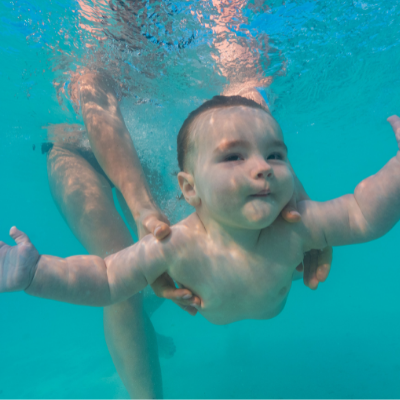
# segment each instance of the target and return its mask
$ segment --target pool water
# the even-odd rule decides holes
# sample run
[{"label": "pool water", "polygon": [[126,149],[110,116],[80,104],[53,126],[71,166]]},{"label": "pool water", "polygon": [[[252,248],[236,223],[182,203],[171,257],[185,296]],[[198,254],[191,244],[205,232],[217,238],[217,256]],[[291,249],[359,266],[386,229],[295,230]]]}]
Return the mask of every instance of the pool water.
[{"label": "pool water", "polygon": [[[27,233],[40,252],[63,257],[87,253],[68,228],[52,200],[48,186],[45,157],[40,154],[40,144],[46,140],[44,126],[57,123],[83,123],[80,115],[75,113],[67,92],[72,74],[84,65],[100,65],[120,82],[121,109],[143,163],[161,174],[162,187],[151,188],[173,223],[191,211],[177,199],[176,135],[187,113],[222,90],[227,83],[246,79],[245,59],[235,58],[223,71],[215,34],[225,8],[232,14],[220,39],[243,45],[257,59],[254,72],[259,80],[272,76],[274,82],[266,89],[273,113],[283,129],[291,163],[311,198],[322,201],[352,192],[359,181],[379,170],[398,149],[386,117],[400,113],[400,6],[397,1],[227,1],[219,8],[212,1],[138,2],[136,8],[126,0],[124,12],[113,11],[107,1],[6,1],[0,4],[0,64],[2,124],[0,150],[1,198],[0,239],[12,244],[7,232],[13,224]],[[173,304],[165,302],[152,318],[156,331],[173,338],[177,349],[173,359],[161,359],[165,398],[400,398],[400,294],[399,225],[377,242],[334,249],[334,261],[329,279],[314,292],[295,281],[285,309],[278,317],[267,321],[244,321],[225,326],[213,326],[200,316],[190,317]],[[21,292],[0,295],[0,398],[124,398],[129,397],[114,368],[104,340],[101,309],[75,306],[31,297]],[[134,18],[122,21],[130,9]]]}]

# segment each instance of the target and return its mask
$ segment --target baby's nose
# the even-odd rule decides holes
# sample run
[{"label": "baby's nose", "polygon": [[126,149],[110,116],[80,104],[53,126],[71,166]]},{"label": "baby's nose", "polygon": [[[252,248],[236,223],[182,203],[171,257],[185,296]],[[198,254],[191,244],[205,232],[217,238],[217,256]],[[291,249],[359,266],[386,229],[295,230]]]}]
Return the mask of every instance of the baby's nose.
[{"label": "baby's nose", "polygon": [[259,160],[256,164],[253,169],[252,174],[253,179],[264,179],[272,177],[273,173],[273,171],[271,165],[269,164],[264,160]]}]

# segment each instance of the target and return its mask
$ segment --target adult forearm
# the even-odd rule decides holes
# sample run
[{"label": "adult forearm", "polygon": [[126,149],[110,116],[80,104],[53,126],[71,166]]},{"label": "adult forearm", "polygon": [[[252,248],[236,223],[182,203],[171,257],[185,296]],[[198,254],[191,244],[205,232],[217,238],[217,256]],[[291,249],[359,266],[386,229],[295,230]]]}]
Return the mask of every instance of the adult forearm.
[{"label": "adult forearm", "polygon": [[400,152],[395,157],[390,160],[378,173],[362,181],[355,189],[354,196],[363,215],[368,224],[370,230],[376,236],[381,236],[392,228],[400,220]]},{"label": "adult forearm", "polygon": [[81,78],[80,91],[82,112],[92,149],[99,163],[115,186],[121,191],[132,213],[136,216],[142,206],[152,202],[152,198],[137,154],[132,140],[124,122],[113,88],[113,83],[106,75],[91,73],[87,73]]}]

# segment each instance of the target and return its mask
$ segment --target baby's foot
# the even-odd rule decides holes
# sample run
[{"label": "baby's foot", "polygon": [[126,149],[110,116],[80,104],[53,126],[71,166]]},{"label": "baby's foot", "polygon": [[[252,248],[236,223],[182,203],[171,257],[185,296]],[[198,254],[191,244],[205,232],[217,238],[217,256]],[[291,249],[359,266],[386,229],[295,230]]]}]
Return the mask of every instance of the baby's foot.
[{"label": "baby's foot", "polygon": [[176,349],[175,345],[172,338],[156,333],[157,342],[158,344],[159,356],[163,358],[169,359],[172,358],[175,353]]}]

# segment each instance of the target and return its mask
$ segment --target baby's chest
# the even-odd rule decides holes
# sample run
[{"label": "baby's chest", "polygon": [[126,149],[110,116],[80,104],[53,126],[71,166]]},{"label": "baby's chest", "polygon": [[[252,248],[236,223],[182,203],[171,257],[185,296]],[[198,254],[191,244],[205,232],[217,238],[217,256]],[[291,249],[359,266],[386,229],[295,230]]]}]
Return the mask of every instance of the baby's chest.
[{"label": "baby's chest", "polygon": [[294,270],[302,259],[302,251],[299,245],[287,241],[286,246],[270,237],[269,241],[264,242],[253,251],[244,251],[238,248],[221,249],[221,251],[216,250],[199,254],[179,272],[179,276],[186,282],[181,282],[201,296],[204,301],[211,301],[232,302],[243,297],[248,301],[254,300],[259,301],[266,298],[275,298],[285,287],[287,291],[290,286]]},{"label": "baby's chest", "polygon": [[285,291],[289,290],[294,272],[296,268],[303,259],[302,239],[290,231],[286,232],[284,228],[282,229],[272,229],[263,233],[260,237],[259,242],[255,250],[251,252],[243,252],[241,260],[237,259],[237,262],[223,264],[222,270],[224,270],[226,275],[233,275],[231,280],[222,279],[221,286],[226,285],[228,290],[235,286],[237,292],[247,293],[248,297],[254,296],[257,299],[273,297],[279,295]]},{"label": "baby's chest", "polygon": [[215,299],[219,298],[227,300],[233,297],[237,298],[242,296],[259,298],[269,293],[272,295],[290,284],[294,270],[304,257],[300,235],[293,231],[289,224],[283,223],[272,226],[262,231],[257,243],[251,250],[242,248],[233,244],[228,245],[216,244],[205,239],[197,241],[196,246],[192,246],[190,251],[183,252],[177,263],[169,266],[169,273],[176,281],[182,284],[204,299]]},{"label": "baby's chest", "polygon": [[291,286],[293,272],[295,268],[294,263],[290,265],[283,263],[281,259],[273,258],[266,259],[258,255],[243,257],[233,256],[229,258],[221,259],[219,263],[205,263],[197,270],[203,272],[186,285],[190,289],[202,299],[202,315],[212,322],[219,324],[228,323],[243,319],[263,319],[275,317],[282,309],[286,298]]},{"label": "baby's chest", "polygon": [[278,265],[285,269],[293,270],[303,259],[303,241],[301,235],[287,227],[288,224],[282,224],[264,230],[261,234],[257,248],[257,252],[261,258],[265,260],[266,264]]}]

